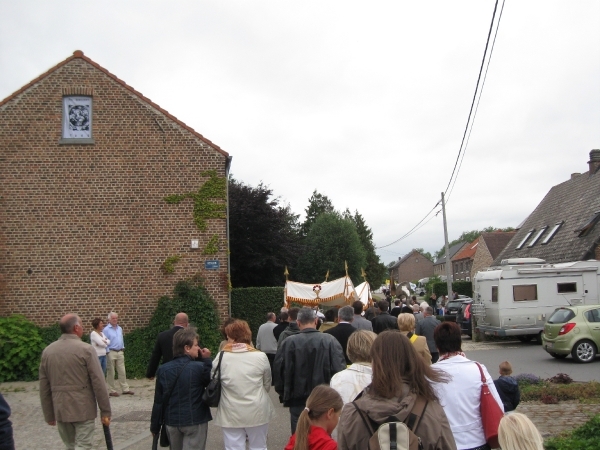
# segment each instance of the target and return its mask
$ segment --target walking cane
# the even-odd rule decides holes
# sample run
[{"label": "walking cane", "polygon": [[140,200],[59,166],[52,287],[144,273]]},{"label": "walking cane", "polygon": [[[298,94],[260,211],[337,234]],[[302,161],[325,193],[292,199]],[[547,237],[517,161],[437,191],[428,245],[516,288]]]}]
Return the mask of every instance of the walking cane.
[{"label": "walking cane", "polygon": [[106,443],[107,449],[108,450],[114,450],[113,446],[112,439],[109,426],[103,424],[103,429]]}]

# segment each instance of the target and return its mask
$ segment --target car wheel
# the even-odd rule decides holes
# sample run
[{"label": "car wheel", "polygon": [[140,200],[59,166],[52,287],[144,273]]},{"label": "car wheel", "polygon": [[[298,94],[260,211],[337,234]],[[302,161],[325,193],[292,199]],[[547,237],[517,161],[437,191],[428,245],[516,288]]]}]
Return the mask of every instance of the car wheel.
[{"label": "car wheel", "polygon": [[531,335],[521,335],[517,336],[518,340],[524,343],[530,342],[533,338],[533,336]]},{"label": "car wheel", "polygon": [[542,342],[542,337],[543,331],[540,331],[536,337],[536,344],[538,345],[542,345],[543,341]]},{"label": "car wheel", "polygon": [[567,357],[569,355],[565,354],[550,353],[551,356],[558,359],[563,359]]},{"label": "car wheel", "polygon": [[580,363],[587,363],[591,362],[595,359],[596,353],[596,348],[592,342],[588,340],[583,340],[575,344],[572,350],[572,355],[573,359]]}]

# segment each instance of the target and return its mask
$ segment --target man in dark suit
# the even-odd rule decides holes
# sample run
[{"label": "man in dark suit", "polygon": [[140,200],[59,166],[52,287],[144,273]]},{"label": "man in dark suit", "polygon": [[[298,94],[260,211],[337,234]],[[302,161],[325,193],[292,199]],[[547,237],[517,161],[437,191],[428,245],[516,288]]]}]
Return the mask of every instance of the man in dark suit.
[{"label": "man in dark suit", "polygon": [[146,378],[153,380],[162,357],[162,364],[165,364],[173,359],[173,338],[176,332],[183,328],[187,328],[189,324],[189,320],[187,314],[183,313],[178,313],[175,317],[172,328],[166,331],[159,333],[149,363],[146,374]]},{"label": "man in dark suit", "polygon": [[400,313],[401,313],[402,309],[401,301],[402,300],[398,299],[394,301],[395,305],[392,309],[390,313],[390,315],[391,315],[397,318]]},{"label": "man in dark suit", "polygon": [[394,329],[398,330],[397,319],[389,314],[388,310],[389,304],[386,300],[382,300],[377,303],[377,305],[380,311],[378,315],[371,320],[373,327],[373,331],[377,334],[388,329]]},{"label": "man in dark suit", "polygon": [[354,318],[354,310],[352,306],[344,306],[338,310],[338,325],[323,332],[329,334],[330,334],[336,338],[342,347],[347,366],[348,365],[352,364],[347,355],[347,343],[351,334],[357,330],[351,323]]}]

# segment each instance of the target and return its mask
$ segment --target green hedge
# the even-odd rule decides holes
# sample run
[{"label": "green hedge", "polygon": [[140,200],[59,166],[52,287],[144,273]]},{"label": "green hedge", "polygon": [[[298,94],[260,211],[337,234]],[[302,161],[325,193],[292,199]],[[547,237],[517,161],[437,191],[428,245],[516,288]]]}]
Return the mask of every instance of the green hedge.
[{"label": "green hedge", "polygon": [[24,380],[22,381],[30,381],[38,378],[38,372],[42,350],[44,349],[45,345],[37,327],[23,316],[19,315],[15,315],[8,317],[0,317],[0,382]]},{"label": "green hedge", "polygon": [[240,319],[247,321],[252,331],[253,341],[255,342],[257,331],[261,324],[265,323],[267,312],[273,312],[278,315],[281,308],[284,304],[284,287],[253,287],[249,288],[236,288],[231,291],[231,316]]},{"label": "green hedge", "polygon": [[[461,295],[465,295],[468,297],[472,297],[472,283],[469,281],[456,281],[452,283],[452,288],[454,292]],[[448,295],[447,290],[447,282],[438,282],[433,284],[433,292],[438,296],[444,295]]]},{"label": "green hedge", "polygon": [[222,339],[219,330],[220,323],[214,302],[200,282],[196,281],[181,281],[175,286],[173,297],[165,296],[161,298],[148,326],[137,329],[125,335],[125,359],[127,376],[133,378],[143,378],[158,334],[163,331],[168,330],[172,325],[174,316],[179,312],[187,312],[191,325],[197,328],[201,346],[209,348],[214,355],[218,349],[219,344]]}]

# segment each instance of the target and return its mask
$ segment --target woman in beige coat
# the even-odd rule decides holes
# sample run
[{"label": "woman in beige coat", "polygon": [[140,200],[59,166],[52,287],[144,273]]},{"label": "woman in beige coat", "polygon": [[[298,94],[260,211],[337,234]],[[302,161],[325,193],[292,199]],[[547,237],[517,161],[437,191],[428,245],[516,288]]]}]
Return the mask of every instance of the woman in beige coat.
[{"label": "woman in beige coat", "polygon": [[274,408],[268,394],[271,386],[271,369],[266,354],[255,349],[251,343],[252,334],[247,322],[240,320],[235,320],[224,328],[229,342],[223,347],[223,351],[213,362],[213,374],[221,359],[221,376],[222,392],[214,423],[223,429],[225,450],[245,449],[246,438],[248,441],[250,450],[266,450],[268,425],[274,416]]},{"label": "woman in beige coat", "polygon": [[428,348],[426,338],[422,336],[417,336],[415,333],[416,320],[413,314],[403,313],[398,316],[398,327],[401,333],[407,337],[413,345],[418,354],[422,356],[427,365],[432,365],[432,359],[431,354]]}]

